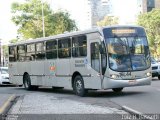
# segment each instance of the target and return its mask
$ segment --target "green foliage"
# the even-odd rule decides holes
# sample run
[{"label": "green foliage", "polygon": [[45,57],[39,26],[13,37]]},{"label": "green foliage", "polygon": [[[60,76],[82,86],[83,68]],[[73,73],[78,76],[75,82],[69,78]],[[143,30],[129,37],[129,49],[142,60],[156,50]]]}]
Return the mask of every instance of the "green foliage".
[{"label": "green foliage", "polygon": [[105,16],[104,19],[98,22],[97,23],[98,26],[105,26],[110,25],[114,25],[118,24],[118,19],[119,21],[118,17],[110,16]]},{"label": "green foliage", "polygon": [[151,52],[155,57],[160,56],[160,49],[159,51],[160,43],[160,9],[155,9],[150,12],[143,14],[139,15],[138,18],[138,24],[144,27],[146,30],[149,42]]},{"label": "green foliage", "polygon": [[[12,21],[19,27],[18,32],[22,37],[26,39],[33,38],[38,38],[43,36],[42,23],[42,4],[41,0],[26,0],[26,2],[22,4],[18,3],[13,3],[12,6],[12,12],[13,16],[12,17]],[[70,31],[77,30],[77,28],[74,20],[71,20],[70,17],[69,13],[61,11],[54,13],[48,4],[49,3],[44,2],[43,4],[45,29],[45,33],[46,37],[49,36],[65,32],[66,31]]]}]

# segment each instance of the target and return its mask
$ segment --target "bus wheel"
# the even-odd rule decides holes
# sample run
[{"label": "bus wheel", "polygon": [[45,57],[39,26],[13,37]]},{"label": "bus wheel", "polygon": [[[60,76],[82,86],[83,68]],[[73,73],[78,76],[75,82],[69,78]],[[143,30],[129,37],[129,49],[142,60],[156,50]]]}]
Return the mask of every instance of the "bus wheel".
[{"label": "bus wheel", "polygon": [[75,94],[82,97],[86,95],[87,91],[84,87],[83,77],[82,79],[82,77],[78,75],[78,77],[77,75],[74,79],[74,87],[73,85]]},{"label": "bus wheel", "polygon": [[32,90],[33,88],[33,86],[31,84],[31,80],[29,75],[27,73],[24,77],[24,78],[23,82],[25,89],[29,90]]},{"label": "bus wheel", "polygon": [[160,75],[158,75],[158,79],[160,80]]},{"label": "bus wheel", "polygon": [[124,89],[122,88],[113,88],[112,90],[115,92],[120,92]]}]

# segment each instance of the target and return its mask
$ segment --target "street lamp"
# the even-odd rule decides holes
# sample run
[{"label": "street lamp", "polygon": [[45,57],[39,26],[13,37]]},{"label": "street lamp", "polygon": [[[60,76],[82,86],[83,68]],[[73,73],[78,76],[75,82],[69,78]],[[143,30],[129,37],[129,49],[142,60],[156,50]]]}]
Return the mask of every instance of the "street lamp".
[{"label": "street lamp", "polygon": [[43,33],[43,37],[45,37],[45,31],[44,18],[44,11],[43,0],[41,1],[42,7],[42,27]]}]

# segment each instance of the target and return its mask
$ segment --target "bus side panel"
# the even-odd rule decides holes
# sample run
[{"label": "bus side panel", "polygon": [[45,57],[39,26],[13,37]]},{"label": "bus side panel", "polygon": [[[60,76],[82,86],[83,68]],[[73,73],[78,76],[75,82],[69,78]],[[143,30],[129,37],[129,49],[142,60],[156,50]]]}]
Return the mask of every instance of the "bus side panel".
[{"label": "bus side panel", "polygon": [[20,85],[19,81],[18,80],[19,75],[18,77],[17,66],[17,62],[12,62],[10,63],[9,64],[9,80],[11,83]]},{"label": "bus side panel", "polygon": [[72,88],[71,85],[71,75],[70,64],[73,64],[71,63],[70,62],[70,58],[67,59],[67,58],[63,59],[57,59],[56,66],[56,74],[57,80],[56,78],[57,82],[56,80],[56,86],[63,87],[70,89]]},{"label": "bus side panel", "polygon": [[56,79],[58,78],[55,77],[56,65],[56,60],[52,59],[54,60],[46,60],[45,63],[45,68],[44,73],[45,71],[45,77],[43,81],[44,81],[44,85],[47,86],[55,86],[56,84]]},{"label": "bus side panel", "polygon": [[44,71],[44,62],[42,59],[41,61],[37,61],[33,62],[29,65],[31,65],[31,76],[35,76],[31,78],[35,78],[32,80],[31,79],[32,83],[31,81],[32,85],[43,85]]},{"label": "bus side panel", "polygon": [[25,64],[25,71],[24,72],[28,73],[30,76],[31,81],[31,85],[37,85],[37,83],[36,76],[33,76],[32,70],[32,66],[34,66],[35,62],[36,61],[31,61],[23,63]]}]

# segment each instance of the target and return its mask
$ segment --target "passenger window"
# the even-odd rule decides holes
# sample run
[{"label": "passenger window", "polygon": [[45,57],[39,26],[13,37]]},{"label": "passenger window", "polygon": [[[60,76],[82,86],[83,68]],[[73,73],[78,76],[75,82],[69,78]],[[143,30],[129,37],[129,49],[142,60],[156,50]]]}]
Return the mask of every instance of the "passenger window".
[{"label": "passenger window", "polygon": [[26,59],[26,60],[31,61],[35,60],[35,44],[30,44],[28,45],[27,46]]},{"label": "passenger window", "polygon": [[58,57],[60,58],[64,58],[71,57],[71,42],[70,38],[64,38],[66,39],[59,40],[58,43]]},{"label": "passenger window", "polygon": [[10,47],[9,48],[9,62],[16,62],[17,61],[17,57],[16,46],[12,46]]},{"label": "passenger window", "polygon": [[52,59],[57,58],[57,41],[55,40],[51,40],[53,41],[47,41],[46,44],[46,58],[48,59]]},{"label": "passenger window", "polygon": [[95,43],[91,43],[91,67],[98,72],[100,72],[100,65],[99,56],[100,58],[99,53],[99,43],[97,42],[93,42]]},{"label": "passenger window", "polygon": [[38,60],[45,59],[45,47],[43,42],[39,42],[41,43],[36,43],[36,59]]},{"label": "passenger window", "polygon": [[87,56],[87,40],[86,36],[82,35],[84,36],[80,36],[74,37],[72,39],[72,56],[75,57]]},{"label": "passenger window", "polygon": [[25,49],[25,45],[19,45],[18,47],[17,45],[17,50],[18,56],[17,54],[18,60],[19,61],[25,61],[25,54],[26,50]]}]

